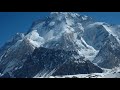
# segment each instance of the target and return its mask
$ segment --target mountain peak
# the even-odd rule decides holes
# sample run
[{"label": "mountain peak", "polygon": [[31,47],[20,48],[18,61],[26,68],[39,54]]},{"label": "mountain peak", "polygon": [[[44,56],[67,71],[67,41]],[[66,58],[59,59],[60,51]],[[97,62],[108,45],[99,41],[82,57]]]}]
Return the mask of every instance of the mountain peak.
[{"label": "mountain peak", "polygon": [[50,17],[55,18],[57,18],[59,20],[65,19],[70,18],[68,19],[72,18],[76,18],[80,17],[80,14],[72,12],[51,12],[50,15]]},{"label": "mountain peak", "polygon": [[71,12],[51,12],[50,15],[66,15],[77,16],[81,16],[77,13]]}]

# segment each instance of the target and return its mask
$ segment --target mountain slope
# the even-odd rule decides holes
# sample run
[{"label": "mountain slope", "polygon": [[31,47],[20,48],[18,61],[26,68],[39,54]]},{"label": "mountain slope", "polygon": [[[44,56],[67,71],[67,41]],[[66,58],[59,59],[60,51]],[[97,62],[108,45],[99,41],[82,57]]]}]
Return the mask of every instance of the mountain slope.
[{"label": "mountain slope", "polygon": [[[29,78],[37,76],[42,77],[48,77],[52,75],[65,75],[82,73],[86,74],[84,73],[94,73],[92,72],[101,73],[102,71],[103,70],[93,64],[89,61],[85,61],[83,57],[76,59],[75,57],[79,56],[78,55],[77,52],[71,51],[58,50],[52,49],[48,49],[40,47],[41,48],[35,49],[35,50],[32,55],[30,55],[25,63],[24,63],[23,67],[15,71],[14,71],[12,76],[16,77],[20,77],[24,78],[27,77]],[[66,68],[62,69],[62,72],[65,72],[61,74],[61,68],[65,67],[63,66],[68,67],[68,68]],[[68,69],[70,67],[72,69]]]},{"label": "mountain slope", "polygon": [[117,40],[118,39],[116,39],[111,35],[105,44],[101,49],[98,54],[95,58],[93,62],[98,64],[100,66],[106,68],[114,68],[119,66],[120,62],[120,54],[119,56],[120,52],[120,45]]}]

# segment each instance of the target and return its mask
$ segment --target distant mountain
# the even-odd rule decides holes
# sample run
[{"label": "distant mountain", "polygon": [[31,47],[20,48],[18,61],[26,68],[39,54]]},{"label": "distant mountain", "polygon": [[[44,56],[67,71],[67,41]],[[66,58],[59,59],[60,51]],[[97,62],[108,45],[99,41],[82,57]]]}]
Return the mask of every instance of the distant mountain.
[{"label": "distant mountain", "polygon": [[27,33],[23,34],[17,33],[17,35],[15,36],[2,47],[0,49],[0,72],[2,77],[7,77],[7,76],[16,78],[21,77],[48,77],[52,75],[63,75],[82,74],[97,73],[101,73],[104,71],[100,68],[110,68],[118,67],[120,63],[119,51],[120,45],[120,26],[118,25],[110,25],[104,22],[100,22],[94,21],[91,17],[71,12],[52,12],[49,17],[48,17],[38,20],[32,24],[31,28]]}]

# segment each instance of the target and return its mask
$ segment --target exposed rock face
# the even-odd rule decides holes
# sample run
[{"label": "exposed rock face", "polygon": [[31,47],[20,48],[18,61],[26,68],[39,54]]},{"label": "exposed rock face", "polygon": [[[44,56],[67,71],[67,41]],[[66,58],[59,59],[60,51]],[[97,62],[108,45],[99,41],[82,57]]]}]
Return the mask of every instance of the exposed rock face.
[{"label": "exposed rock face", "polygon": [[111,69],[116,67],[119,66],[120,62],[120,54],[119,56],[120,52],[120,46],[117,40],[111,35],[109,38],[109,40],[108,38],[104,46],[105,47],[102,47],[97,56],[96,56],[94,61],[93,62],[98,64],[100,66],[106,68],[110,68]]},{"label": "exposed rock face", "polygon": [[66,74],[67,75],[71,74],[75,74],[82,73],[80,74],[93,73],[101,73],[102,71],[103,70],[93,64],[89,61],[85,61],[84,58],[77,59],[73,58],[78,55],[76,52],[72,51],[56,50],[52,49],[48,49],[40,47],[40,48],[35,50],[33,53],[24,64],[22,68],[18,70],[17,69],[14,73],[14,77],[34,77],[36,75],[40,77],[48,77],[52,75],[62,75]]}]

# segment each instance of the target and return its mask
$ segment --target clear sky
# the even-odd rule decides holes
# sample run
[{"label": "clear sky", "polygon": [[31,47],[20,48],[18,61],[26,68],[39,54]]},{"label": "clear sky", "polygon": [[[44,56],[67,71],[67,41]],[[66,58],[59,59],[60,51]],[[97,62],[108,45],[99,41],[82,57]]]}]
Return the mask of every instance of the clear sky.
[{"label": "clear sky", "polygon": [[[14,35],[18,32],[27,32],[30,27],[32,23],[32,22],[36,20],[44,17],[49,15],[49,12],[0,12],[0,46],[2,45]],[[120,12],[81,12],[81,14],[87,15],[91,17],[97,21],[102,21],[113,24],[120,24]]]}]

